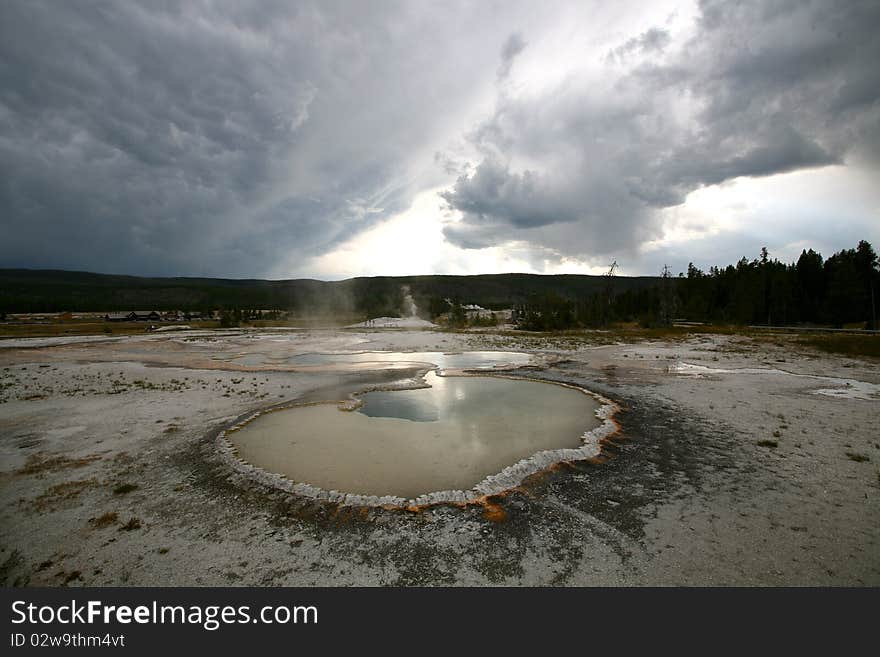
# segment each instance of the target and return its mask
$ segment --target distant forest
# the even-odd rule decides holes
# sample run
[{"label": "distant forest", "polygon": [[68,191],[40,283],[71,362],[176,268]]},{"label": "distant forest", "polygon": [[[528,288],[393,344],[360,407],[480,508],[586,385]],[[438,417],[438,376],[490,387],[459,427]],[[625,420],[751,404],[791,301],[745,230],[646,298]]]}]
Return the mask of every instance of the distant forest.
[{"label": "distant forest", "polygon": [[[586,298],[604,288],[603,276],[509,274],[464,276],[363,277],[329,282],[307,279],[277,281],[187,278],[149,278],[51,270],[0,269],[0,313],[47,313],[67,311],[98,312],[142,310],[223,311],[260,309],[286,311],[296,316],[342,314],[363,317],[398,316],[403,306],[403,287],[408,286],[422,317],[432,318],[451,309],[447,299],[457,303],[475,304],[492,309],[508,308],[553,294],[572,300]],[[619,292],[657,286],[658,277],[620,277],[617,286]]]},{"label": "distant forest", "polygon": [[535,330],[555,330],[580,326],[594,326],[616,321],[638,321],[642,326],[668,325],[675,320],[746,325],[824,325],[837,326],[863,324],[865,328],[876,328],[877,296],[880,291],[880,274],[877,255],[868,241],[860,241],[856,248],[842,250],[825,259],[812,249],[803,251],[796,263],[786,264],[772,258],[765,247],[753,261],[744,257],[735,265],[711,268],[704,272],[690,264],[687,271],[673,277],[667,269],[658,280],[658,284],[648,288],[621,290],[617,288],[617,279],[608,279],[605,290],[581,299],[573,299],[551,294],[516,306],[516,314],[520,327]]},{"label": "distant forest", "polygon": [[340,314],[365,318],[399,315],[403,306],[403,286],[408,286],[423,318],[433,319],[441,315],[453,318],[453,324],[466,325],[468,316],[460,312],[462,304],[475,304],[488,309],[512,308],[519,327],[531,330],[556,330],[607,325],[612,322],[637,322],[644,326],[667,325],[676,320],[733,324],[875,326],[880,278],[877,255],[868,241],[861,241],[856,248],[842,250],[825,259],[812,249],[803,251],[796,263],[786,264],[772,258],[765,248],[753,261],[743,257],[737,264],[702,271],[692,265],[676,276],[667,270],[654,277],[508,274],[469,276],[368,277],[329,282],[307,279],[280,281],[191,278],[149,278],[48,270],[0,269],[0,313],[155,310],[211,311],[278,310],[298,316]]}]

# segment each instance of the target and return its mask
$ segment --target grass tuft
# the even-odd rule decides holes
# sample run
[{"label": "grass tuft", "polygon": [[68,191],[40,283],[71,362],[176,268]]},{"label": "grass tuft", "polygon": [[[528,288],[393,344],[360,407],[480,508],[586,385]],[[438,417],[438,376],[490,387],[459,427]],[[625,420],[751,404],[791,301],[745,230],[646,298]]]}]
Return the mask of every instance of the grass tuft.
[{"label": "grass tuft", "polygon": [[135,517],[132,517],[124,524],[120,527],[119,531],[130,531],[142,528],[141,527],[141,520]]},{"label": "grass tuft", "polygon": [[91,519],[90,522],[95,528],[104,528],[116,523],[118,519],[118,514],[115,512],[107,512],[96,518]]}]

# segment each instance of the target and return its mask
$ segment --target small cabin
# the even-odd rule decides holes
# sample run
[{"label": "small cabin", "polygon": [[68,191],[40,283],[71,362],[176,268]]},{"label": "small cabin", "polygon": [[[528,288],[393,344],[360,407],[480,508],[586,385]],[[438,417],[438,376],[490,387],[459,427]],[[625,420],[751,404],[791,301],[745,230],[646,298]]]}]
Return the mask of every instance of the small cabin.
[{"label": "small cabin", "polygon": [[133,311],[129,316],[131,320],[138,321],[160,321],[161,317],[158,312],[154,311]]}]

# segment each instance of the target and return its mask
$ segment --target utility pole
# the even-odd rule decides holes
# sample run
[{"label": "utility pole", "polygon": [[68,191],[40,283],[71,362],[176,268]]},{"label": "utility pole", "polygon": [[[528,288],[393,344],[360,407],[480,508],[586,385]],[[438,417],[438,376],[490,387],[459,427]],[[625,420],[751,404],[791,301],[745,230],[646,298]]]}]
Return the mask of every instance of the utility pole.
[{"label": "utility pole", "polygon": [[604,294],[605,297],[602,309],[602,324],[603,326],[607,325],[608,317],[610,313],[610,308],[612,300],[614,280],[613,279],[615,270],[618,266],[616,259],[611,265],[609,271],[604,275],[606,279]]},{"label": "utility pole", "polygon": [[671,275],[668,265],[664,264],[661,276],[663,283],[661,301],[661,316],[663,325],[668,326],[672,323],[673,308],[672,310]]}]

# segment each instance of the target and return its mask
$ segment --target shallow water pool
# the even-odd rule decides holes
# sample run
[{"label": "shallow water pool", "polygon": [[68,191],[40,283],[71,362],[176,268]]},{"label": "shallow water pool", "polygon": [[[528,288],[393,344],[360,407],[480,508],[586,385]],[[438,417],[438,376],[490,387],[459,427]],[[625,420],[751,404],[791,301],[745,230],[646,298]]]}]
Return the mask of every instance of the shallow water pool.
[{"label": "shallow water pool", "polygon": [[522,365],[529,364],[533,358],[528,354],[516,352],[480,351],[457,353],[431,352],[380,352],[339,353],[309,353],[296,355],[287,360],[290,365],[328,365],[375,362],[380,363],[402,363],[407,362],[433,364],[442,370],[451,369],[485,369],[501,366]]},{"label": "shallow water pool", "polygon": [[547,383],[491,377],[441,377],[430,371],[425,378],[430,387],[416,390],[372,392],[362,396],[364,404],[358,411],[340,411],[335,403],[298,407],[264,414],[228,435],[242,459],[266,470],[328,490],[378,496],[393,495],[411,499],[430,492],[446,490],[468,490],[488,476],[543,450],[580,447],[584,433],[600,425],[595,413],[600,404],[579,390]]}]

